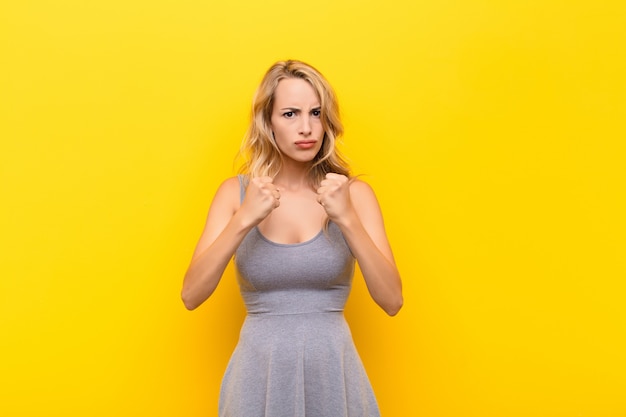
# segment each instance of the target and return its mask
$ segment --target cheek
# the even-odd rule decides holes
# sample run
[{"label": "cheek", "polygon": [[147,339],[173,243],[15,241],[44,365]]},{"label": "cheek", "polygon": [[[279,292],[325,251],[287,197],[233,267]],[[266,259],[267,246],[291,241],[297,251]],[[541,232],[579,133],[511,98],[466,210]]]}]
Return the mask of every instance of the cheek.
[{"label": "cheek", "polygon": [[321,122],[316,125],[316,130],[318,134],[320,139],[322,139],[325,135],[324,129],[322,124]]},{"label": "cheek", "polygon": [[278,135],[279,132],[285,132],[286,128],[287,127],[284,119],[276,117],[276,118],[273,117],[270,121],[270,126],[272,130],[273,131]]},{"label": "cheek", "polygon": [[278,125],[274,125],[272,129],[272,131],[274,134],[274,138],[277,140],[285,136],[285,128],[282,126]]}]

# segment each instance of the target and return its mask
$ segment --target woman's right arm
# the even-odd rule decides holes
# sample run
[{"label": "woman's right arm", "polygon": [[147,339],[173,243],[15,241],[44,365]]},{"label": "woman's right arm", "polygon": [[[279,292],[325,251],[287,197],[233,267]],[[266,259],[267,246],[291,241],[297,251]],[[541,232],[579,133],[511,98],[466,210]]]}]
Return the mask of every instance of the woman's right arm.
[{"label": "woman's right arm", "polygon": [[218,189],[210,207],[205,227],[196,247],[189,266],[185,274],[181,296],[185,307],[190,310],[195,309],[211,296],[217,286],[228,263],[247,233],[269,214],[278,204],[279,196],[269,177],[256,178],[250,181],[243,204],[239,205],[240,195],[240,187],[238,177],[233,177],[224,181]]}]

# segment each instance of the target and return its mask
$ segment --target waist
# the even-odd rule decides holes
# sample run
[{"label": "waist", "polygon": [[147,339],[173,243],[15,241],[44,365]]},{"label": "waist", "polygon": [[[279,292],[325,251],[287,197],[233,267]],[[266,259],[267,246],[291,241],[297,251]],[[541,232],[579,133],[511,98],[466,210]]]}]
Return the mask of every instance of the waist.
[{"label": "waist", "polygon": [[306,314],[329,313],[343,313],[344,308],[347,297],[345,293],[331,290],[290,289],[286,290],[265,292],[250,292],[242,293],[246,307],[249,316],[262,315],[283,315]]}]

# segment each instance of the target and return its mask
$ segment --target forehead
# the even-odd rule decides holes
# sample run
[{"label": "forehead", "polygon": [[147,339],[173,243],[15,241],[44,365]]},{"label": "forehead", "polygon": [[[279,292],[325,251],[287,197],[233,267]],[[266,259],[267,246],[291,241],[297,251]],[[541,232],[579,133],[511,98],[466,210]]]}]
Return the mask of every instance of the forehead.
[{"label": "forehead", "polygon": [[297,78],[287,78],[279,81],[275,91],[275,106],[292,105],[306,105],[315,106],[319,105],[319,99],[316,92],[309,82],[303,79]]}]

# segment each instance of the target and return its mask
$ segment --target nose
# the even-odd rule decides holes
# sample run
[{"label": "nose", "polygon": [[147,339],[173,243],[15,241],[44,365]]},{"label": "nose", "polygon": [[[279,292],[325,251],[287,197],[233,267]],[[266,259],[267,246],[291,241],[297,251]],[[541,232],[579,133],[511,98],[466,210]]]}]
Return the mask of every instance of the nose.
[{"label": "nose", "polygon": [[311,126],[310,115],[306,115],[301,118],[302,122],[300,126],[300,131],[299,133],[304,136],[306,136],[310,135],[312,131]]}]

